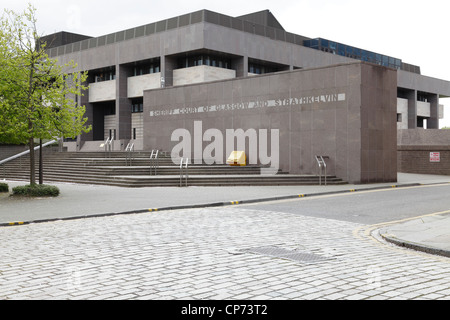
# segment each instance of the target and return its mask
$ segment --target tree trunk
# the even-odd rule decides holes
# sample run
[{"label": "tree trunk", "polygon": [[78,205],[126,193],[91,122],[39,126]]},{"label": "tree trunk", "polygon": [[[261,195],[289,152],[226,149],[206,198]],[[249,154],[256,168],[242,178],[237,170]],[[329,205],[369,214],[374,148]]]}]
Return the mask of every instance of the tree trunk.
[{"label": "tree trunk", "polygon": [[[34,71],[35,65],[34,56],[32,56],[30,68],[29,82],[28,87],[28,95],[27,104],[30,109],[30,115],[28,119],[28,128],[31,136],[33,132],[32,114],[34,110],[32,103],[33,85]],[[34,145],[34,141],[33,137],[29,137],[30,159],[30,185],[36,185],[35,172],[35,168]]]},{"label": "tree trunk", "polygon": [[42,146],[42,139],[40,139],[39,142],[40,147],[39,150],[39,184],[42,185],[43,183],[43,166],[42,159],[43,161]]},{"label": "tree trunk", "polygon": [[29,139],[30,158],[30,185],[34,185],[36,184],[35,177],[35,165],[34,146],[34,139],[32,138]]}]

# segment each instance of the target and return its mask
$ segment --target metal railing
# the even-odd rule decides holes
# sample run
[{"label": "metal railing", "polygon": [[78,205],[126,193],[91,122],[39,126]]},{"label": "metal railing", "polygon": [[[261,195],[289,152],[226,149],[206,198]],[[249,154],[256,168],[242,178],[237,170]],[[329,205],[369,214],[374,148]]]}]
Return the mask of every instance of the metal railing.
[{"label": "metal railing", "polygon": [[114,147],[113,141],[114,139],[113,135],[112,137],[108,137],[104,144],[100,145],[105,147],[105,153],[107,157],[111,157],[110,156],[111,151],[113,151]]},{"label": "metal railing", "polygon": [[[188,166],[189,158],[186,158],[184,163],[184,160],[184,158],[181,158],[180,165],[180,187],[184,186],[183,185],[183,179],[184,177],[185,184],[186,188],[188,184]],[[183,169],[183,164],[184,164],[184,168]]]},{"label": "metal railing", "polygon": [[[3,177],[5,177],[5,166],[4,166],[6,163],[18,158],[19,158],[20,162],[20,168],[22,168],[22,166],[21,157],[26,155],[30,153],[30,150],[27,150],[2,160],[0,160],[0,166],[2,166],[3,170]],[[57,138],[57,139],[49,141],[49,142],[42,144],[42,148],[49,146],[60,140],[60,138]],[[40,148],[39,144],[38,146],[34,147],[33,151],[36,151],[40,149]]]},{"label": "metal railing", "polygon": [[125,148],[126,154],[126,166],[130,165],[130,166],[132,165],[133,155],[134,147],[134,143],[130,143],[132,142],[128,143],[126,149]]},{"label": "metal railing", "polygon": [[150,157],[150,175],[154,174],[155,176],[157,173],[157,169],[159,166],[159,157],[158,159],[159,150],[152,150]]},{"label": "metal railing", "polygon": [[322,185],[322,173],[324,176],[324,180],[326,186],[327,183],[327,165],[325,159],[329,159],[329,157],[327,156],[322,156],[316,155],[315,158],[317,163],[319,167],[319,184]]}]

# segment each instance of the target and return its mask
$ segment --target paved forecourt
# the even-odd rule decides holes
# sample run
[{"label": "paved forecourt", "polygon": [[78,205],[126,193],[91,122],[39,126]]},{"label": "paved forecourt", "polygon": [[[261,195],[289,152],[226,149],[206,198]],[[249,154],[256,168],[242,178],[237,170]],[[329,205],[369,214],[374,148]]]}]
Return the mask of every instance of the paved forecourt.
[{"label": "paved forecourt", "polygon": [[[52,183],[60,188],[61,194],[55,198],[24,199],[11,197],[0,193],[0,225],[6,225],[10,223],[39,221],[43,220],[60,219],[132,212],[195,206],[210,206],[249,201],[260,201],[269,199],[316,195],[324,193],[347,192],[377,188],[389,188],[393,186],[405,186],[417,184],[438,183],[450,182],[450,177],[442,176],[399,174],[398,183],[386,183],[355,185],[287,186],[253,186],[231,187],[167,187],[125,188],[106,186],[60,183]],[[25,182],[7,181],[10,187],[27,184]]]},{"label": "paved forecourt", "polygon": [[2,243],[0,247],[0,299],[280,299],[450,299],[448,280],[450,274],[449,258],[426,254],[385,243],[371,226],[352,222],[303,216],[297,214],[256,210],[249,206],[236,206],[231,203],[227,206],[157,211],[135,214],[130,213],[105,217],[25,224],[20,226],[0,228]]}]

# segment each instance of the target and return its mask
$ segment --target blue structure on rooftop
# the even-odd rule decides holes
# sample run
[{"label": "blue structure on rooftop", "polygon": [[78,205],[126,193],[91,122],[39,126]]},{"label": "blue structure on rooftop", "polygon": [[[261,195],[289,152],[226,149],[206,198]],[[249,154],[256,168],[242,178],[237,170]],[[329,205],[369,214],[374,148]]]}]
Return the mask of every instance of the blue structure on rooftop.
[{"label": "blue structure on rooftop", "polygon": [[316,39],[304,40],[304,46],[315,49],[355,59],[357,59],[384,66],[397,69],[402,69],[402,60],[392,57],[376,53],[358,48],[340,43],[321,38],[314,38]]}]

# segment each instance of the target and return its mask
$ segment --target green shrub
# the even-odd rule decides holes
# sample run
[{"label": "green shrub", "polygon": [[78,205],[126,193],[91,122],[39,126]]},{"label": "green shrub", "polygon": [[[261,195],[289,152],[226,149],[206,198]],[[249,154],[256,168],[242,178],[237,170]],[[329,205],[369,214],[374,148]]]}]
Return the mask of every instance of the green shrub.
[{"label": "green shrub", "polygon": [[12,189],[13,193],[13,195],[18,195],[34,197],[50,196],[55,197],[59,195],[59,190],[57,187],[43,184],[41,185],[37,184],[35,185],[31,185],[19,186],[15,187]]},{"label": "green shrub", "polygon": [[9,188],[8,184],[4,183],[0,183],[0,192],[9,192]]}]

